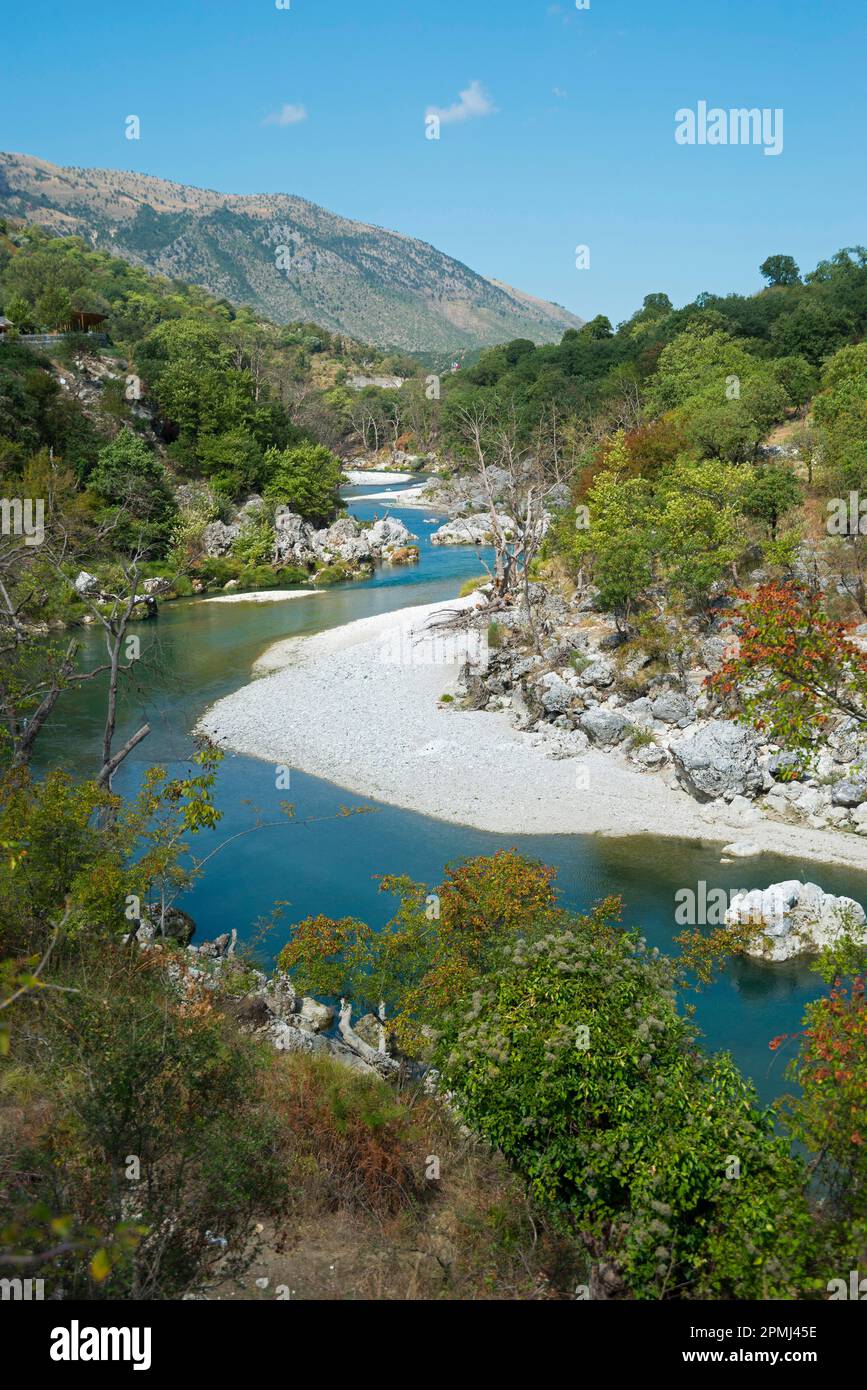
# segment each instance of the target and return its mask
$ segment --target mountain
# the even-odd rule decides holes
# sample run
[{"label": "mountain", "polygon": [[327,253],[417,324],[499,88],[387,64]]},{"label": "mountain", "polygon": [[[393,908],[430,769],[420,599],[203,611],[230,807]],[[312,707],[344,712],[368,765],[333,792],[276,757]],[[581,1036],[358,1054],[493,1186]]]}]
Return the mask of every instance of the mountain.
[{"label": "mountain", "polygon": [[582,321],[563,308],[480,275],[426,243],[404,235],[343,218],[301,198],[289,194],[229,195],[130,172],[57,166],[31,156],[0,152],[0,216],[24,219],[62,235],[79,235],[96,247],[168,276],[199,284],[218,297],[253,306],[274,322],[306,320],[385,348],[419,351],[475,349],[523,336],[537,343],[558,341],[566,328],[580,328]]}]

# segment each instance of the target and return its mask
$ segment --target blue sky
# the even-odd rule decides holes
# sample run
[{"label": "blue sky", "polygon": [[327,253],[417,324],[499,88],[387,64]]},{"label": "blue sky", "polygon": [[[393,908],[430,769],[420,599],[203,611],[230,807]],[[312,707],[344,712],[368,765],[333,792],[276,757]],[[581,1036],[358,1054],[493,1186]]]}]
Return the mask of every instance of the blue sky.
[{"label": "blue sky", "polygon": [[[867,47],[867,5],[851,0],[590,0],[589,10],[550,0],[295,0],[283,11],[271,0],[89,0],[88,5],[17,6],[2,17],[3,79],[0,89],[0,148],[33,154],[61,164],[126,168],[228,192],[289,191],[351,217],[421,237],[480,271],[589,316],[606,312],[615,322],[629,315],[648,291],[665,290],[679,304],[704,289],[749,291],[759,287],[758,264],[771,252],[791,253],[805,270],[843,245],[867,241],[867,184],[863,66]],[[680,146],[674,141],[675,111],[704,100],[712,106],[784,109],[784,149],[778,158],[751,146]],[[470,114],[444,122],[439,141],[425,139],[425,111],[457,105],[468,90]],[[126,140],[123,121],[130,113],[141,117],[141,140]],[[590,246],[590,269],[575,269],[575,246]]]}]

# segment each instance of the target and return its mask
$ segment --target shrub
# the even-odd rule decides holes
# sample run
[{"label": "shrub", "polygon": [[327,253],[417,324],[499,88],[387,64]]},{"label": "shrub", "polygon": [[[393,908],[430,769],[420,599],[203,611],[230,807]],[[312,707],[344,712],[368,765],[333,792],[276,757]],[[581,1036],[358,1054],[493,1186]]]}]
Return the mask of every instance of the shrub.
[{"label": "shrub", "polygon": [[305,519],[317,525],[324,526],[335,517],[341,506],[339,491],[342,473],[341,461],[321,444],[303,444],[284,450],[271,449],[266,452],[264,465],[268,479],[265,494],[269,501],[277,505],[286,505]]},{"label": "shrub", "polygon": [[496,975],[479,980],[472,997],[451,1011],[436,1055],[444,1082],[465,1122],[508,1157],[543,1207],[579,1236],[595,1260],[613,1263],[622,1288],[636,1297],[795,1297],[810,1285],[813,1241],[803,1166],[774,1133],[773,1116],[756,1108],[754,1094],[727,1057],[708,1058],[697,1050],[694,1029],[676,1009],[674,963],[649,953],[636,933],[615,928],[609,903],[585,918],[563,917],[559,926],[536,941],[516,943]]}]

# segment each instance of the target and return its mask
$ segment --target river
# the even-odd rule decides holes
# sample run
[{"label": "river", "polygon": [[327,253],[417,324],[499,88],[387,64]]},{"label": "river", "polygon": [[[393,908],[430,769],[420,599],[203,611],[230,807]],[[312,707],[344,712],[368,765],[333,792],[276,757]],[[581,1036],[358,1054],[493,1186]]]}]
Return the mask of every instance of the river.
[{"label": "river", "polygon": [[[213,937],[236,926],[241,940],[257,937],[260,953],[270,960],[286,939],[285,928],[259,938],[259,926],[282,901],[285,925],[318,911],[330,916],[355,915],[379,926],[392,914],[394,901],[378,891],[377,875],[401,872],[435,887],[446,862],[510,846],[556,867],[565,904],[579,910],[614,892],[624,899],[624,921],[641,926],[650,945],[672,950],[676,890],[705,882],[717,888],[750,888],[789,878],[807,878],[867,904],[867,874],[765,855],[756,861],[721,867],[718,851],[650,835],[626,840],[571,836],[498,836],[362,800],[337,786],[292,770],[290,790],[276,790],[274,765],[229,754],[220,769],[215,797],[224,817],[216,833],[197,837],[198,856],[259,820],[275,820],[278,800],[293,801],[297,819],[232,840],[210,863],[206,874],[180,904],[196,918],[199,938]],[[419,566],[380,570],[368,581],[331,587],[324,596],[287,602],[215,604],[192,599],[162,605],[157,621],[138,625],[145,658],[122,700],[118,744],[146,718],[154,731],[122,767],[114,782],[117,792],[133,795],[146,766],[158,762],[178,771],[191,751],[190,731],[204,708],[249,680],[253,662],[273,641],[319,631],[380,612],[453,598],[464,580],[481,572],[475,552],[467,547],[431,547],[428,536],[443,520],[425,521],[422,511],[389,506],[420,538]],[[798,1030],[806,1002],[821,993],[821,981],[801,962],[771,965],[739,960],[712,986],[696,996],[697,1020],[709,1049],[728,1048],[766,1101],[785,1091],[785,1049],[771,1053],[769,1039]],[[68,693],[39,747],[40,766],[58,762],[80,777],[96,766],[102,715],[102,691],[94,682]],[[352,512],[363,520],[382,514],[386,503],[362,500],[369,487],[345,489]],[[377,814],[335,818],[343,805],[374,805]],[[96,659],[101,648],[98,632],[86,630],[85,659]]]}]

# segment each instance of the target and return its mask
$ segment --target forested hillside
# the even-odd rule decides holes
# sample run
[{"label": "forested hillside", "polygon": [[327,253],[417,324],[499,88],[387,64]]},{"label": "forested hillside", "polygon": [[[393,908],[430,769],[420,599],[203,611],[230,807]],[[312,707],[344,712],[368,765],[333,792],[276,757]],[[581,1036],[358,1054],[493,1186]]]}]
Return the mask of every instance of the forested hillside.
[{"label": "forested hillside", "polygon": [[302,198],[283,194],[229,195],[125,171],[59,167],[29,156],[0,153],[0,215],[23,219],[65,236],[80,235],[87,243],[163,274],[192,282],[218,296],[251,305],[257,313],[279,323],[311,319],[335,333],[347,333],[388,349],[449,353],[472,350],[522,333],[539,342],[554,341],[565,328],[582,322],[573,313],[481,275],[422,241],[336,215]]}]

